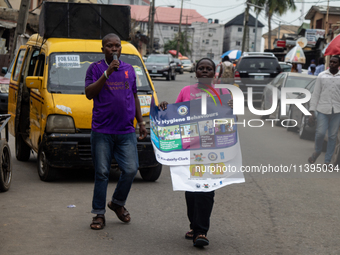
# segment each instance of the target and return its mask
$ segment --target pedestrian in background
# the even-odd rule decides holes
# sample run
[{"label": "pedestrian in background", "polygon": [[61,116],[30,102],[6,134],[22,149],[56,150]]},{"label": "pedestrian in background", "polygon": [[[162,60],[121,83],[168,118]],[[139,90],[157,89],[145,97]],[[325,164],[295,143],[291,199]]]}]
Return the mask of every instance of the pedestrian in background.
[{"label": "pedestrian in background", "polygon": [[325,70],[324,60],[323,58],[319,58],[318,63],[317,67],[316,65],[316,70],[314,74],[314,75],[318,76],[319,74]]},{"label": "pedestrian in background", "polygon": [[292,63],[291,72],[298,72],[297,63]]},{"label": "pedestrian in background", "polygon": [[314,124],[316,119],[315,149],[315,150],[311,157],[308,158],[308,163],[313,164],[321,153],[323,142],[327,130],[328,132],[328,136],[327,149],[324,162],[326,164],[330,167],[332,156],[334,152],[338,131],[340,124],[340,73],[339,69],[340,63],[340,56],[332,56],[329,65],[329,69],[320,73],[317,78],[311,99],[309,112],[313,115],[308,120],[310,125]]},{"label": "pedestrian in background", "polygon": [[298,63],[297,65],[297,69],[298,73],[302,73],[302,64]]},{"label": "pedestrian in background", "polygon": [[315,61],[316,60],[312,59],[308,68],[308,74],[310,74],[311,68],[312,66],[316,67]]},{"label": "pedestrian in background", "polygon": [[[141,112],[139,100],[137,95],[136,80],[134,69],[131,65],[119,60],[122,48],[120,38],[115,34],[108,34],[102,40],[102,50],[105,59],[92,63],[87,70],[85,84],[85,94],[88,99],[93,99],[93,111],[91,137],[91,151],[95,172],[95,181],[91,212],[96,215],[93,219],[90,227],[95,230],[103,229],[105,225],[105,212],[106,196],[112,159],[113,155],[118,164],[121,174],[114,193],[110,201],[107,205],[110,209],[114,211],[119,219],[127,224],[131,219],[130,214],[124,207],[133,181],[138,169],[138,163],[137,142],[133,123],[136,116],[140,131],[140,139],[143,139],[147,133]],[[115,55],[117,59],[112,58]]]},{"label": "pedestrian in background", "polygon": [[222,60],[222,62],[218,78],[221,78],[221,83],[224,84],[233,84],[234,78],[234,66],[230,61],[229,57],[227,56],[225,56]]},{"label": "pedestrian in background", "polygon": [[[214,202],[215,191],[203,192],[192,192],[186,191],[185,196],[187,208],[187,214],[190,224],[190,230],[185,234],[185,238],[193,241],[194,246],[199,247],[209,245],[209,241],[206,236],[210,225],[210,218]],[[184,87],[179,94],[176,103],[183,102],[202,98],[201,97],[202,92],[200,88],[203,88],[213,93],[210,86],[214,88],[214,84],[211,84],[216,70],[215,64],[210,58],[203,58],[197,62],[196,71],[196,76],[198,80],[197,84]],[[160,103],[159,108],[163,110],[166,110],[168,103],[164,101]],[[216,90],[218,94],[229,94],[228,89],[220,89]],[[232,100],[228,100],[228,105],[232,108]]]},{"label": "pedestrian in background", "polygon": [[315,64],[311,64],[309,68],[308,75],[314,75],[315,73],[316,68]]}]

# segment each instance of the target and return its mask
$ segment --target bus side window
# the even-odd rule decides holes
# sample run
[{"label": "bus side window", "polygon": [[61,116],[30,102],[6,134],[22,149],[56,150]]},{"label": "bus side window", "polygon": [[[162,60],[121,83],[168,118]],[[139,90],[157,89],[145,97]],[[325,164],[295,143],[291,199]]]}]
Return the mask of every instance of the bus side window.
[{"label": "bus side window", "polygon": [[44,54],[40,54],[38,57],[38,61],[37,65],[36,72],[35,76],[43,76],[45,63],[45,56]]}]

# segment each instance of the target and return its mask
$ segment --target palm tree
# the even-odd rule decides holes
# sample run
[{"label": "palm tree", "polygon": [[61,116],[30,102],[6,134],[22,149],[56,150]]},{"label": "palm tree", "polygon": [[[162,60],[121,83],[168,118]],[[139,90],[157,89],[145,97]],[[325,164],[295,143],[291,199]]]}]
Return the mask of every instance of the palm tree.
[{"label": "palm tree", "polygon": [[[265,12],[268,22],[268,48],[271,49],[271,20],[273,15],[276,14],[280,16],[281,16],[289,10],[295,11],[296,10],[296,6],[294,0],[249,0],[252,1],[250,2],[259,6],[265,7]],[[258,8],[255,8],[255,12],[260,13],[262,9]]]}]

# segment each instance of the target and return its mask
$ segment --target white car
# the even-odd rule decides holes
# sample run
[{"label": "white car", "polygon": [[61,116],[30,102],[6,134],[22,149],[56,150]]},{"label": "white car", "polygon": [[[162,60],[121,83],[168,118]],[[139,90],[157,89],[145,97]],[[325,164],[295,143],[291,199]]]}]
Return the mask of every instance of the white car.
[{"label": "white car", "polygon": [[183,69],[184,71],[193,72],[195,71],[195,66],[193,62],[191,60],[187,59],[183,59],[181,60],[183,67]]},{"label": "white car", "polygon": [[[305,88],[315,77],[315,76],[297,73],[287,72],[282,72],[273,79],[264,89],[261,102],[261,110],[267,110],[271,108],[273,103],[272,100],[273,88],[277,88],[278,93],[277,100],[277,106],[274,112],[270,115],[261,116],[263,120],[273,116],[277,119],[274,123],[277,126],[281,126],[281,120],[289,118],[288,114],[290,105],[288,103],[286,110],[286,115],[281,114],[281,89],[287,87]],[[298,97],[298,93],[287,93],[287,98],[293,99]]]}]

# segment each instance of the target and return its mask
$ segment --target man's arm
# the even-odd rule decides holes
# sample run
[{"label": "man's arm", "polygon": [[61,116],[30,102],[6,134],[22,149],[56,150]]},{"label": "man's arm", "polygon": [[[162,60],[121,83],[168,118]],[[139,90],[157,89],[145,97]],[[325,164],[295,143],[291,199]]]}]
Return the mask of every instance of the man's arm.
[{"label": "man's arm", "polygon": [[[107,79],[106,78],[104,74],[104,72],[99,79],[85,88],[85,93],[87,98],[90,100],[97,96],[99,94],[103,87]],[[117,60],[113,60],[110,64],[106,71],[106,74],[108,78],[114,71],[114,68],[119,68],[119,61]]]},{"label": "man's arm", "polygon": [[315,111],[317,107],[319,101],[322,88],[321,85],[321,77],[317,77],[315,85],[314,90],[311,97],[309,110],[312,115],[308,120],[309,124],[314,124],[315,118]]},{"label": "man's arm", "polygon": [[136,110],[136,114],[135,116],[137,121],[137,125],[139,125],[139,129],[140,137],[138,139],[142,140],[143,139],[147,136],[147,132],[145,126],[144,122],[143,124],[143,119],[142,117],[140,104],[139,99],[137,93],[134,93],[135,104]]}]

